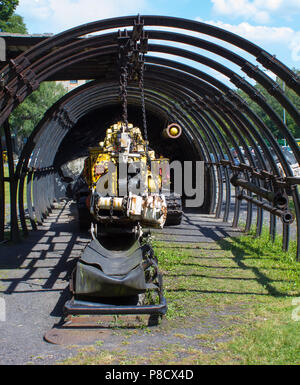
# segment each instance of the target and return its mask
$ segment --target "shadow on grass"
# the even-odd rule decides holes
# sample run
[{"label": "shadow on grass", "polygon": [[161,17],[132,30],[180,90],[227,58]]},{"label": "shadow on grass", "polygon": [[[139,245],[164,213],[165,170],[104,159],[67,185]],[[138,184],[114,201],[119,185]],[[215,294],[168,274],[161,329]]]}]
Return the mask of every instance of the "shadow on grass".
[{"label": "shadow on grass", "polygon": [[[220,239],[217,243],[223,250],[231,252],[233,256],[232,260],[236,263],[238,268],[251,271],[255,276],[256,281],[261,285],[267,290],[269,295],[276,297],[293,297],[297,296],[282,292],[272,285],[272,282],[277,282],[269,278],[265,272],[261,272],[263,270],[256,266],[247,266],[245,262],[247,255],[247,260],[249,254],[252,255],[253,260],[253,255],[257,255],[259,260],[259,256],[262,252],[261,246],[256,246],[249,245],[249,243],[238,237],[234,237],[232,242],[226,239]],[[271,266],[273,259],[273,251],[267,252],[263,251],[264,256],[269,255],[269,263],[271,265],[263,269],[265,270],[285,270],[280,268]],[[278,260],[276,256],[273,261]],[[285,269],[288,271],[294,269]],[[280,283],[280,280],[276,281]]]},{"label": "shadow on grass", "polygon": [[[249,282],[256,280],[256,278],[235,277],[219,276],[213,276],[205,274],[185,274],[181,273],[177,274],[168,274],[167,272],[166,276],[171,277],[175,277],[173,278],[180,277],[199,278],[205,278],[221,280],[225,280],[242,281],[251,281]],[[271,282],[292,282],[291,280],[281,279],[272,279]]]}]

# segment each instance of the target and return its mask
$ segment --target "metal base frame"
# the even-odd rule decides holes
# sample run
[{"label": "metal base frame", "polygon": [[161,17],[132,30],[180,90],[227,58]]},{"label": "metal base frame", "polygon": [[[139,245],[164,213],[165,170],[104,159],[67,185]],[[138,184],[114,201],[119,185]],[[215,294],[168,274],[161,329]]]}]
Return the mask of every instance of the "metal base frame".
[{"label": "metal base frame", "polygon": [[87,301],[72,299],[66,302],[64,309],[65,314],[70,315],[111,315],[128,314],[133,315],[150,314],[165,315],[167,310],[167,304],[166,300],[164,296],[161,296],[159,305],[137,305],[133,306],[121,305],[112,305]]}]

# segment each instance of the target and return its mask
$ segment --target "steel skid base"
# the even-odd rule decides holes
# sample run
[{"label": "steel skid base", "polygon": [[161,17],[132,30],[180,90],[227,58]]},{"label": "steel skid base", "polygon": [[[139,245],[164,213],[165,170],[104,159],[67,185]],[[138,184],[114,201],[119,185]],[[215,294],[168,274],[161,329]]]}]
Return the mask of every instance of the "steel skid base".
[{"label": "steel skid base", "polygon": [[[151,247],[145,243],[142,247],[137,240],[132,246],[125,250],[112,251],[105,248],[97,239],[93,239],[86,247],[77,263],[76,267],[73,271],[70,282],[70,290],[73,297],[64,304],[64,315],[153,315],[162,316],[166,314],[167,308],[167,303],[163,293],[162,276],[158,269],[157,260]],[[149,304],[145,304],[146,299],[149,295],[151,299]]]},{"label": "steel skid base", "polygon": [[116,305],[94,302],[72,299],[66,302],[64,309],[65,315],[123,315],[160,315],[162,316],[166,314],[167,308],[167,303],[165,297],[162,297],[160,303],[157,305]]}]

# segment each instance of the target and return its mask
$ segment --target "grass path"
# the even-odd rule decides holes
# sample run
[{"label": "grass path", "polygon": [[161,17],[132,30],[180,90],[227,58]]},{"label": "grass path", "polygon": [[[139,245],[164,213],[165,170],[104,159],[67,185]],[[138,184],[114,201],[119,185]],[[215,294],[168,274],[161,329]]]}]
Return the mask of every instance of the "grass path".
[{"label": "grass path", "polygon": [[300,264],[293,261],[294,249],[289,253],[282,253],[279,243],[271,244],[265,235],[259,240],[247,236],[236,238],[224,239],[216,243],[181,245],[169,243],[154,242],[155,249],[164,278],[165,293],[168,303],[168,314],[158,326],[127,328],[118,320],[111,338],[83,347],[75,346],[77,353],[74,357],[63,362],[69,364],[239,364],[300,364]]}]

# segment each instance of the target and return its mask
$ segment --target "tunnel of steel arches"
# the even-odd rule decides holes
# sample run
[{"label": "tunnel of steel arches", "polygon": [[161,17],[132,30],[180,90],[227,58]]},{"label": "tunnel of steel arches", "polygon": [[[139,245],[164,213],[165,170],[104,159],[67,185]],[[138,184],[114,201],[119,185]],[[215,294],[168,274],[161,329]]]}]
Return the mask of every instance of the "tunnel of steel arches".
[{"label": "tunnel of steel arches", "polygon": [[[1,34],[5,39],[7,47],[7,61],[0,67],[0,124],[4,129],[8,158],[9,176],[4,176],[3,162],[0,163],[0,240],[4,240],[5,201],[3,184],[10,183],[10,235],[12,240],[18,240],[21,232],[26,235],[41,223],[51,210],[53,203],[63,196],[68,182],[61,168],[66,162],[87,155],[87,150],[104,138],[106,128],[120,118],[120,51],[144,62],[144,83],[145,103],[149,141],[154,150],[173,160],[205,160],[205,197],[203,206],[198,208],[199,212],[212,214],[226,221],[231,220],[234,228],[240,223],[241,207],[245,209],[245,232],[255,225],[257,237],[261,234],[265,215],[269,216],[268,222],[270,237],[274,239],[278,228],[282,226],[282,246],[285,251],[289,248],[291,222],[296,228],[297,260],[300,254],[299,197],[297,186],[300,179],[294,175],[290,165],[272,133],[265,123],[235,90],[243,90],[264,112],[275,125],[290,147],[299,164],[300,158],[299,147],[282,118],[272,108],[253,83],[260,84],[275,99],[279,102],[292,119],[300,126],[300,113],[279,86],[264,70],[271,71],[296,93],[300,95],[300,82],[296,74],[264,49],[241,37],[211,25],[184,19],[160,16],[132,16],[103,20],[83,25],[53,36],[24,36]],[[50,108],[27,140],[15,169],[13,163],[12,142],[9,117],[13,110],[44,81],[86,79],[90,81],[68,93]],[[127,86],[128,121],[142,127],[141,97],[139,86],[134,79],[130,79]],[[169,123],[177,123],[184,129],[181,137],[171,143],[162,140],[161,133]],[[233,161],[232,148],[236,151],[238,162]],[[288,202],[293,202],[294,212],[290,211]],[[223,82],[222,78],[231,81],[232,87]],[[276,162],[271,150],[276,154]]]}]

